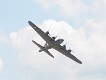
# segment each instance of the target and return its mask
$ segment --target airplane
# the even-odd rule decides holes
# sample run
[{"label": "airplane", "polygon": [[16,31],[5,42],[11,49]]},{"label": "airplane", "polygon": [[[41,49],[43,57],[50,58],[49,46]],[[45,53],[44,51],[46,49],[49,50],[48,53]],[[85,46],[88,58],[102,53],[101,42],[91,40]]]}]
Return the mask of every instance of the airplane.
[{"label": "airplane", "polygon": [[60,39],[56,40],[55,41],[56,37],[50,37],[49,31],[45,32],[43,31],[33,23],[30,21],[28,21],[29,25],[43,38],[46,42],[47,43],[43,46],[42,46],[33,40],[31,41],[40,48],[39,52],[45,51],[43,52],[45,52],[50,56],[53,58],[55,57],[47,50],[53,48],[54,49],[61,53],[67,57],[71,59],[80,64],[82,64],[82,62],[73,55],[71,54],[72,50],[68,49],[70,50],[66,50],[66,45],[61,46],[60,44],[63,43],[64,39]]}]

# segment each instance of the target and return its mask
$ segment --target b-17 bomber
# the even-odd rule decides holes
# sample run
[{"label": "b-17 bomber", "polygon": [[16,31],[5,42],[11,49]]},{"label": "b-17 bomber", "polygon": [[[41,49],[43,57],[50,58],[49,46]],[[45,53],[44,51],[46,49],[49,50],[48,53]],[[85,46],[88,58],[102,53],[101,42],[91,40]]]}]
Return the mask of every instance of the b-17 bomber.
[{"label": "b-17 bomber", "polygon": [[60,45],[63,43],[64,39],[60,39],[56,40],[56,37],[50,37],[49,32],[50,31],[45,32],[43,31],[33,23],[30,21],[28,21],[29,25],[43,38],[46,42],[44,46],[43,46],[39,44],[33,40],[31,41],[40,48],[39,52],[45,51],[43,52],[45,52],[50,56],[53,58],[55,57],[49,52],[49,49],[53,49],[52,48],[56,50],[64,55],[69,58],[80,64],[82,64],[82,62],[73,55],[71,54],[72,50],[68,49],[70,50],[66,50],[66,45],[62,45],[64,46]]}]

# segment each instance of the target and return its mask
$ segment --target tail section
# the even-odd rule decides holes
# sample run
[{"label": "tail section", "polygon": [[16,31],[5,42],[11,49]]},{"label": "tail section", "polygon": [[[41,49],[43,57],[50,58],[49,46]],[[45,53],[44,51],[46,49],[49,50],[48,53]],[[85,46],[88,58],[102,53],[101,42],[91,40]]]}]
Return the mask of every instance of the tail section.
[{"label": "tail section", "polygon": [[53,58],[55,57],[48,51],[49,50],[39,44],[33,40],[31,41],[38,46],[41,50],[39,50],[39,52],[43,51],[47,53],[47,54]]}]

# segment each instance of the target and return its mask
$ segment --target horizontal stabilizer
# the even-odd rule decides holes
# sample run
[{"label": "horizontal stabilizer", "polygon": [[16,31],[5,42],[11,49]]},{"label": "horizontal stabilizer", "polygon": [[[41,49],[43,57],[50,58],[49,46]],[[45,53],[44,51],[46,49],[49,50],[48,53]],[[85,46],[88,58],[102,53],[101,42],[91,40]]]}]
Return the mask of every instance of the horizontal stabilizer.
[{"label": "horizontal stabilizer", "polygon": [[53,58],[55,57],[48,51],[49,50],[39,44],[33,40],[31,41],[38,46],[42,51],[43,48],[43,51],[47,53],[47,54]]}]

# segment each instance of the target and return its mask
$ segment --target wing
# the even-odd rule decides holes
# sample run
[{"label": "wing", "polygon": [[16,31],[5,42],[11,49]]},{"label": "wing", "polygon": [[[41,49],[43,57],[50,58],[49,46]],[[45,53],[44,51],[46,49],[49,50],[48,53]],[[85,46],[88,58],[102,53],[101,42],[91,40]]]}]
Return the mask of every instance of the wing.
[{"label": "wing", "polygon": [[47,35],[39,28],[33,23],[30,21],[28,21],[29,25],[42,37],[48,44],[51,43],[51,37]]},{"label": "wing", "polygon": [[36,42],[32,40],[33,43],[37,45],[40,49],[45,49],[43,51],[47,53],[47,54],[53,58],[55,57],[46,49],[42,46]]},{"label": "wing", "polygon": [[64,55],[77,62],[78,63],[82,64],[82,62],[69,52],[66,50],[62,50],[64,49],[58,51],[60,52]]},{"label": "wing", "polygon": [[68,51],[65,49],[63,49],[61,45],[55,45],[53,48],[61,53],[67,57],[68,57],[76,62],[80,64],[82,64],[82,62],[73,55]]}]

